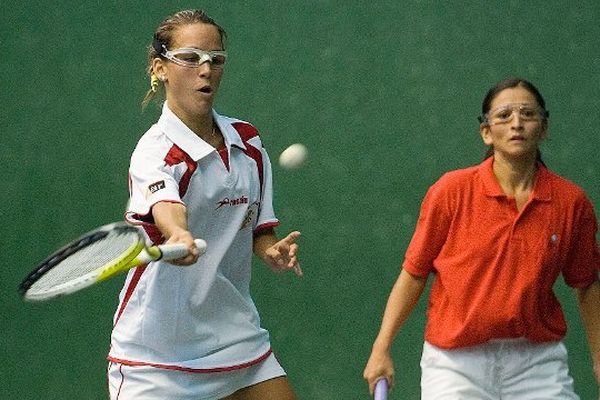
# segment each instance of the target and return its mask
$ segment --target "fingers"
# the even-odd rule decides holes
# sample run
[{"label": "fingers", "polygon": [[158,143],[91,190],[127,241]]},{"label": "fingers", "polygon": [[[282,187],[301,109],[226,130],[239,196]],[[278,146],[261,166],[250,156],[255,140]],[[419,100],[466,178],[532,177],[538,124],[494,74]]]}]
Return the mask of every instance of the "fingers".
[{"label": "fingers", "polygon": [[391,389],[393,385],[393,377],[385,376],[383,375],[379,375],[373,378],[369,378],[365,377],[368,383],[370,395],[373,396],[376,387],[378,382],[383,379],[385,379],[388,383],[388,388]]},{"label": "fingers", "polygon": [[373,395],[377,382],[382,379],[386,379],[388,383],[388,388],[391,389],[394,384],[394,376],[395,374],[392,360],[388,352],[379,352],[374,350],[369,358],[363,374],[364,379],[367,381],[371,395]]},{"label": "fingers", "polygon": [[288,252],[290,259],[288,264],[288,268],[292,269],[295,274],[301,279],[304,275],[299,263],[297,255],[298,250],[299,246],[295,243],[290,246],[289,253]]},{"label": "fingers", "polygon": [[299,246],[295,242],[302,234],[298,231],[293,231],[280,241],[276,245],[278,253],[277,261],[278,269],[282,272],[291,270],[299,277],[303,277],[303,272],[299,264],[298,257]]},{"label": "fingers", "polygon": [[304,274],[299,264],[296,264],[293,268],[294,273],[300,278],[301,278],[305,275]]},{"label": "fingers", "polygon": [[187,243],[185,244],[188,244],[188,255],[184,257],[177,260],[175,260],[179,263],[176,265],[185,266],[195,264],[199,257],[199,251],[194,241],[192,240],[191,244]]},{"label": "fingers", "polygon": [[195,243],[194,239],[192,235],[189,231],[181,231],[174,235],[169,238],[166,243],[171,244],[177,243],[181,243],[185,244],[188,248],[188,255],[180,258],[168,261],[170,263],[174,265],[181,266],[188,266],[196,263],[199,257],[199,251]]},{"label": "fingers", "polygon": [[289,245],[293,244],[301,235],[302,234],[298,231],[294,231],[290,233],[285,237],[285,238],[280,241],[283,242]]},{"label": "fingers", "polygon": [[187,266],[195,264],[198,259],[198,255],[197,254],[195,255],[191,254],[185,257],[173,260],[167,261],[170,263],[179,266]]},{"label": "fingers", "polygon": [[271,236],[270,244],[259,254],[264,262],[275,272],[286,272],[291,270],[299,277],[303,277],[303,272],[299,265],[298,257],[299,247],[295,242],[300,236],[300,232],[294,231],[278,241],[273,233]]},{"label": "fingers", "polygon": [[195,254],[191,253],[188,256],[181,258],[169,261],[172,264],[180,266],[188,266],[194,264],[195,264],[199,257],[198,254],[197,249]]},{"label": "fingers", "polygon": [[297,258],[296,255],[298,251],[299,247],[297,244],[294,243],[289,246],[288,254],[290,258]]}]

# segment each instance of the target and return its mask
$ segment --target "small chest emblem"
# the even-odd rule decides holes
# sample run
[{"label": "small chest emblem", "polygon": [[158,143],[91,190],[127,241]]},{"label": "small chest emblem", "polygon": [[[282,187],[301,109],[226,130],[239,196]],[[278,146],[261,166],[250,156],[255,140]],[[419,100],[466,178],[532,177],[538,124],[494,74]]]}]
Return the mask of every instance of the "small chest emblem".
[{"label": "small chest emblem", "polygon": [[240,227],[240,231],[250,226],[253,226],[257,217],[260,204],[256,202],[249,206],[249,207],[244,218]]}]

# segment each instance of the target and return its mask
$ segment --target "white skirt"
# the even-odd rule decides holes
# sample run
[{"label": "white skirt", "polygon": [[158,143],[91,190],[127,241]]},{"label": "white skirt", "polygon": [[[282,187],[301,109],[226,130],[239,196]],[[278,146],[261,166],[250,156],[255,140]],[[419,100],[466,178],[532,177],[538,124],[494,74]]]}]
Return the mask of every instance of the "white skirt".
[{"label": "white skirt", "polygon": [[226,372],[204,373],[193,373],[157,368],[149,366],[131,366],[110,362],[108,368],[108,385],[111,400],[136,400],[140,399],[149,400],[217,400],[230,395],[240,389],[271,379],[287,375],[273,354],[271,354],[266,360],[250,367]]}]

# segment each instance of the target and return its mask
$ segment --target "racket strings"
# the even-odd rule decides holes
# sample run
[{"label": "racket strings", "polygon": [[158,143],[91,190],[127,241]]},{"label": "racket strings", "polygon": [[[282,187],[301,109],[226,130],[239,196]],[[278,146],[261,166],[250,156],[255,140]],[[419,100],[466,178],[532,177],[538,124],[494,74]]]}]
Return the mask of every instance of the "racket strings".
[{"label": "racket strings", "polygon": [[139,236],[136,232],[126,231],[112,231],[107,235],[97,240],[90,242],[88,245],[73,252],[66,252],[65,258],[57,261],[56,258],[50,259],[47,263],[56,263],[28,289],[29,294],[36,293],[42,293],[60,285],[79,279],[96,270],[116,261],[125,256],[127,251],[139,242]]}]

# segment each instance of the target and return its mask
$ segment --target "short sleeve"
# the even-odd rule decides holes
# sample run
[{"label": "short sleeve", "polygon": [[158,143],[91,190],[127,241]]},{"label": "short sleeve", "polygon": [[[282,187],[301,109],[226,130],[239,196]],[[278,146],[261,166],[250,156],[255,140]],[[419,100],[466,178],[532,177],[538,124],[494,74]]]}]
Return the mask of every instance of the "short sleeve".
[{"label": "short sleeve", "polygon": [[590,201],[584,195],[579,202],[575,210],[574,232],[566,263],[563,267],[562,272],[565,282],[570,286],[576,288],[583,288],[590,285],[599,279],[598,275],[600,270],[600,255],[596,238],[597,228],[597,221],[593,207]]},{"label": "short sleeve", "polygon": [[126,219],[132,223],[143,223],[152,222],[150,211],[153,205],[159,202],[164,201],[183,203],[179,194],[179,178],[186,166],[184,162],[172,165],[167,164],[165,160],[172,146],[167,140],[149,140],[144,136],[132,154],[129,171],[129,185],[130,197],[126,212]]},{"label": "short sleeve", "polygon": [[275,215],[273,203],[273,185],[272,168],[270,159],[265,149],[261,145],[260,148],[263,165],[263,178],[261,198],[261,203],[257,220],[256,221],[255,232],[275,227],[279,225],[279,222]]},{"label": "short sleeve", "polygon": [[450,226],[452,215],[449,194],[444,177],[443,177],[429,189],[422,202],[419,216],[415,230],[406,252],[403,267],[406,271],[413,275],[421,277],[426,277],[429,273],[434,272],[434,261],[439,254],[446,240]]}]

